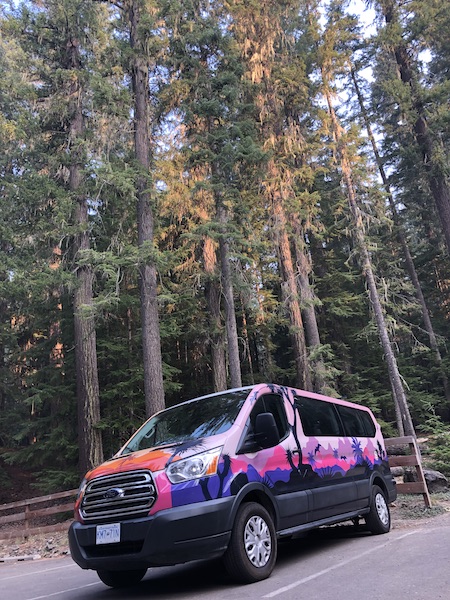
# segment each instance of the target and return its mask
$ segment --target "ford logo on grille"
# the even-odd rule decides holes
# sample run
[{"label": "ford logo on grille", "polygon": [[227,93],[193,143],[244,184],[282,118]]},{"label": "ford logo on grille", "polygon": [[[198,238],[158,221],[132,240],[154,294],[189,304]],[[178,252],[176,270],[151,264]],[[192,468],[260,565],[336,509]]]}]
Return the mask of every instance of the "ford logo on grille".
[{"label": "ford logo on grille", "polygon": [[110,488],[104,493],[103,498],[108,499],[121,498],[125,496],[125,492],[123,489],[119,488]]}]

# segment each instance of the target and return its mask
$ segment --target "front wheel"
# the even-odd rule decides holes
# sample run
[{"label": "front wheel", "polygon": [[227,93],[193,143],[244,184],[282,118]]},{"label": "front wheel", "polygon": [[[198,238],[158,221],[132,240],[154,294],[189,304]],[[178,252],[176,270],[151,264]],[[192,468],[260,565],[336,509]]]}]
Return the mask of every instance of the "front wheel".
[{"label": "front wheel", "polygon": [[379,486],[374,485],[372,489],[371,495],[370,510],[365,519],[367,527],[373,534],[382,534],[386,533],[390,530],[391,522],[390,512],[389,509],[385,494]]},{"label": "front wheel", "polygon": [[135,585],[140,582],[146,573],[147,569],[141,569],[139,570],[111,571],[103,570],[98,570],[97,573],[101,581],[108,586],[114,588],[120,588]]},{"label": "front wheel", "polygon": [[229,545],[224,557],[224,564],[229,574],[236,580],[242,583],[251,583],[265,579],[269,577],[275,565],[277,553],[277,545],[275,528],[271,517],[267,510],[259,504],[254,502],[250,502],[242,505],[238,510],[233,528]]}]

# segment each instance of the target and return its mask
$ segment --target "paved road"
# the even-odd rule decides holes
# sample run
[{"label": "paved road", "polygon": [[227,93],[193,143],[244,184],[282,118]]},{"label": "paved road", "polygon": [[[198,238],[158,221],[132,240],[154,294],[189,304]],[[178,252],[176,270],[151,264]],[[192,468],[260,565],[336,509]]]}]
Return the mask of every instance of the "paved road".
[{"label": "paved road", "polygon": [[223,571],[219,561],[208,561],[174,567],[150,569],[140,585],[125,590],[112,590],[102,584],[94,572],[82,570],[68,558],[0,564],[0,598],[7,600],[78,600],[145,599],[222,600],[269,598],[288,600],[419,600],[450,600],[450,513],[418,527],[407,529],[395,529],[386,535],[374,536],[355,531],[352,527],[343,526],[314,532],[304,537],[280,544],[278,564],[269,580],[241,587],[233,584]]}]

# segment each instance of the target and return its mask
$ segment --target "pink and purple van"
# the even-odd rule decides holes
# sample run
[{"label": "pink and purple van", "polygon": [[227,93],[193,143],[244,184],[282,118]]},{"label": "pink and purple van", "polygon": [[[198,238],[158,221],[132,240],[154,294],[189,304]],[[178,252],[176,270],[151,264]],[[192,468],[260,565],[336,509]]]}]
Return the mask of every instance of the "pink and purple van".
[{"label": "pink and purple van", "polygon": [[200,397],[159,412],[146,421],[114,457],[88,473],[81,484],[75,507],[75,520],[69,531],[71,556],[82,568],[96,570],[101,580],[112,588],[133,585],[142,579],[148,567],[177,564],[197,559],[222,557],[229,574],[240,582],[248,583],[267,578],[274,568],[277,554],[277,540],[318,527],[344,521],[364,519],[366,528],[376,535],[390,530],[389,504],[396,498],[395,482],[390,471],[380,427],[369,408],[341,400],[276,384],[260,384]]}]

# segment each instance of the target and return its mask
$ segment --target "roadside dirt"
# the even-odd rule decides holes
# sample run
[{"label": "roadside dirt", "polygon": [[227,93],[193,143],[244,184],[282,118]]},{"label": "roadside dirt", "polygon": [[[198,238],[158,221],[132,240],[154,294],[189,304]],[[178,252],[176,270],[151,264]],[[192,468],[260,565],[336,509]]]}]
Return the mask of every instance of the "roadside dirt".
[{"label": "roadside dirt", "polygon": [[[48,558],[62,556],[69,554],[67,531],[71,522],[67,520],[67,527],[62,531],[26,537],[23,532],[23,524],[18,522],[2,525],[0,531],[13,535],[17,534],[14,538],[5,540],[0,538],[0,564],[5,558],[30,557]],[[0,453],[0,481],[4,484],[0,486],[0,504],[5,504],[41,496],[49,493],[38,487],[35,474],[19,465],[5,463]],[[44,518],[32,526],[54,525],[55,521],[52,517]]]},{"label": "roadside dirt", "polygon": [[393,529],[424,527],[437,527],[441,521],[450,519],[450,492],[436,494],[431,496],[432,504],[431,508],[426,508],[421,496],[399,496],[395,502],[390,507]]},{"label": "roadside dirt", "polygon": [[[17,538],[6,540],[0,540],[0,560],[7,558],[25,559],[30,560],[30,556],[34,559],[43,558],[54,558],[64,556],[69,554],[67,530],[48,534],[35,535],[25,538],[20,534]],[[67,522],[67,529],[69,528],[70,522]]]}]

